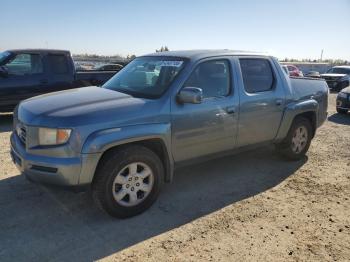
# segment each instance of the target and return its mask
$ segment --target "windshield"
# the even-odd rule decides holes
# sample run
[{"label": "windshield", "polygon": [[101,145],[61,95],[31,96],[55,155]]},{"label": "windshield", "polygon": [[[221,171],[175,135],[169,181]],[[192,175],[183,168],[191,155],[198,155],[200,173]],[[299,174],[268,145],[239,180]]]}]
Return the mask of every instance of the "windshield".
[{"label": "windshield", "polygon": [[0,64],[7,58],[11,55],[11,53],[6,51],[7,52],[0,52]]},{"label": "windshield", "polygon": [[104,88],[114,90],[129,94],[137,97],[154,98],[158,98],[164,93],[183,67],[184,65],[184,60],[180,58],[160,57],[141,57],[135,59],[102,86]]},{"label": "windshield", "polygon": [[350,68],[346,68],[334,67],[327,71],[327,73],[343,74],[349,74],[350,76]]}]

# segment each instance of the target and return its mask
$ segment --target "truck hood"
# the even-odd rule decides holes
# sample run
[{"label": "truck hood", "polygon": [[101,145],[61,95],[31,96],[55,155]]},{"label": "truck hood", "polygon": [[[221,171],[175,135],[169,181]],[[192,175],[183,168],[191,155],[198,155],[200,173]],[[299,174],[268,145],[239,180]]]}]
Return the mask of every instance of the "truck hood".
[{"label": "truck hood", "polygon": [[39,96],[21,102],[18,111],[18,119],[27,125],[51,127],[67,127],[86,126],[90,127],[103,124],[104,128],[128,125],[142,124],[146,123],[162,121],[159,118],[163,109],[160,102],[155,100],[140,98],[136,98],[126,94],[98,87],[84,87],[70,90],[52,93]]},{"label": "truck hood", "polygon": [[321,74],[321,77],[327,77],[336,78],[340,78],[346,76],[346,74],[339,74],[331,73],[327,73],[325,74]]}]

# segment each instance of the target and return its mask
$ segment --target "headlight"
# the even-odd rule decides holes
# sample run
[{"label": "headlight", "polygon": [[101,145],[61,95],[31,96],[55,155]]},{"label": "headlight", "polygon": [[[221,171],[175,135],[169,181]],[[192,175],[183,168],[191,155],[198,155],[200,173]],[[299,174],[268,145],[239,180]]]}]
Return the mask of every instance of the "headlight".
[{"label": "headlight", "polygon": [[42,145],[57,145],[66,143],[69,139],[71,133],[71,129],[64,129],[44,128],[39,128],[39,144]]},{"label": "headlight", "polygon": [[338,95],[338,97],[345,98],[347,98],[347,94],[342,92],[339,92]]}]

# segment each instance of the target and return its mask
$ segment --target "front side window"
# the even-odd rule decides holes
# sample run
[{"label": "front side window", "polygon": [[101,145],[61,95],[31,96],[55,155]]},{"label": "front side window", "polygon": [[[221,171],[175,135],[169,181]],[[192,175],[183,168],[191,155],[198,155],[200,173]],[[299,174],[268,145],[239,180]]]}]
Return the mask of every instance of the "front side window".
[{"label": "front side window", "polygon": [[173,57],[141,57],[135,59],[115,75],[102,86],[104,88],[129,94],[136,97],[153,98],[158,98],[165,92],[184,66],[185,60]]},{"label": "front side window", "polygon": [[69,65],[67,59],[65,55],[61,55],[49,54],[48,57],[51,69],[54,74],[68,74],[69,72]]},{"label": "front side window", "polygon": [[5,64],[4,66],[8,72],[9,75],[25,75],[38,74],[43,73],[43,68],[42,61],[40,55],[36,54],[17,54],[17,55],[13,57],[10,61]]},{"label": "front side window", "polygon": [[229,65],[227,60],[214,60],[201,63],[196,68],[185,83],[184,87],[197,87],[202,89],[203,93],[203,98],[218,97],[228,96],[230,89],[230,80]]},{"label": "front side window", "polygon": [[274,77],[272,69],[270,63],[267,59],[254,59],[248,58],[250,59],[240,59],[240,64],[244,85],[246,92],[251,93],[255,93],[267,91],[272,90],[274,85]]}]

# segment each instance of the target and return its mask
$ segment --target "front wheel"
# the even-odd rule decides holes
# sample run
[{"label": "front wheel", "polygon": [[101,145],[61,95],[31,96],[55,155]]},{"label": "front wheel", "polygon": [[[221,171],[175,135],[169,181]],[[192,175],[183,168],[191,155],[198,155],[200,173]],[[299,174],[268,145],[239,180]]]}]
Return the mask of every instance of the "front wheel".
[{"label": "front wheel", "polygon": [[303,117],[297,117],[294,121],[286,137],[283,142],[277,145],[276,146],[279,152],[288,159],[293,160],[299,160],[303,158],[308,150],[311,142],[312,136],[312,128],[311,124],[309,120]]},{"label": "front wheel", "polygon": [[161,161],[157,155],[145,146],[129,146],[106,153],[96,171],[95,177],[92,186],[92,192],[95,202],[104,210],[113,217],[124,218],[134,216],[141,213],[150,207],[156,199],[159,193],[163,179],[163,166]]}]

